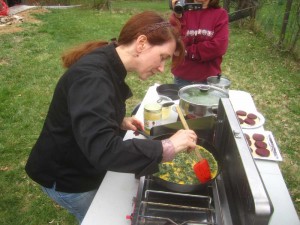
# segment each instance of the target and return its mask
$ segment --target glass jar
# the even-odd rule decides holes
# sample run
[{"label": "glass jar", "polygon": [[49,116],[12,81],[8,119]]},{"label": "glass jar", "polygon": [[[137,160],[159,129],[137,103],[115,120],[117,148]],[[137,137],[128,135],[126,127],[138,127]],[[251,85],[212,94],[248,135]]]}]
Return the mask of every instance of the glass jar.
[{"label": "glass jar", "polygon": [[158,98],[157,103],[159,103],[162,107],[162,120],[164,120],[168,119],[171,113],[171,106],[175,103],[173,103],[171,98],[168,97],[163,95],[159,95],[159,100]]},{"label": "glass jar", "polygon": [[161,125],[162,115],[162,106],[158,103],[149,103],[144,106],[144,124],[145,132],[150,135],[150,131],[152,127],[156,126]]}]

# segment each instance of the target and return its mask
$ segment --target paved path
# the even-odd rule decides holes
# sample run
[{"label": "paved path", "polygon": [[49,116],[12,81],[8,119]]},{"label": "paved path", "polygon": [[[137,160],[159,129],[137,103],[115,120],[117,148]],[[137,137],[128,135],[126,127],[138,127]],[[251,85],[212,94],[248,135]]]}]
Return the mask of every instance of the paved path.
[{"label": "paved path", "polygon": [[9,7],[9,15],[14,15],[21,12],[29,9],[36,8],[37,6],[20,5],[14,5],[16,6]]},{"label": "paved path", "polygon": [[34,8],[39,7],[47,8],[52,9],[50,8],[57,9],[64,9],[76,7],[79,7],[80,5],[61,6],[37,6],[21,5],[16,5],[9,8],[9,15],[14,15],[23,11]]}]

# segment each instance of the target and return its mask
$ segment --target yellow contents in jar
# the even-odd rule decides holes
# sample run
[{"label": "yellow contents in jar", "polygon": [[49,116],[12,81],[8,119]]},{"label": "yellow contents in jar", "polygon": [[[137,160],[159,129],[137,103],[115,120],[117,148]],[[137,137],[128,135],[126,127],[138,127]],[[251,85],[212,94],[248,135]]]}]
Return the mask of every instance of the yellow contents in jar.
[{"label": "yellow contents in jar", "polygon": [[164,119],[168,119],[169,115],[170,117],[171,111],[171,106],[166,106],[168,107],[162,107],[162,117],[163,121]]},{"label": "yellow contents in jar", "polygon": [[145,132],[149,134],[152,127],[157,126],[161,124],[162,114],[162,107],[160,104],[156,103],[149,103],[144,106],[144,122]]}]

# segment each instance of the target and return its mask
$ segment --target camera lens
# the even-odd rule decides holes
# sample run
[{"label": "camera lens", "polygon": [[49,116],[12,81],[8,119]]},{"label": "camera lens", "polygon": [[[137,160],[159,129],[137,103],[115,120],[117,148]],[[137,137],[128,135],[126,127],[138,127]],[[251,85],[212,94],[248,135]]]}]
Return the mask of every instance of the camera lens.
[{"label": "camera lens", "polygon": [[184,10],[182,5],[181,5],[179,1],[174,7],[174,12],[178,14],[182,14]]}]

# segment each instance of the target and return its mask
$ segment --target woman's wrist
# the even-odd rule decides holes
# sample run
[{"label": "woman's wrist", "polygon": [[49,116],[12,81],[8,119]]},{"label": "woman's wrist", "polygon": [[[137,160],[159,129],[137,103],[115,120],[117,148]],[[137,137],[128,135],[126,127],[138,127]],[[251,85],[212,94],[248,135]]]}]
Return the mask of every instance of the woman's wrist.
[{"label": "woman's wrist", "polygon": [[175,148],[173,144],[170,140],[171,139],[164,139],[166,140],[162,140],[163,152],[162,162],[166,162],[171,161],[175,158]]}]

